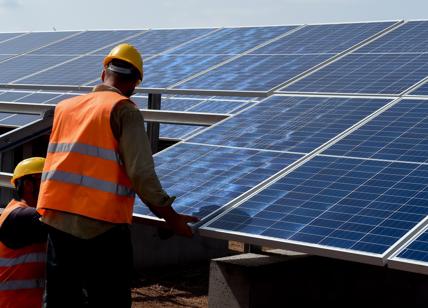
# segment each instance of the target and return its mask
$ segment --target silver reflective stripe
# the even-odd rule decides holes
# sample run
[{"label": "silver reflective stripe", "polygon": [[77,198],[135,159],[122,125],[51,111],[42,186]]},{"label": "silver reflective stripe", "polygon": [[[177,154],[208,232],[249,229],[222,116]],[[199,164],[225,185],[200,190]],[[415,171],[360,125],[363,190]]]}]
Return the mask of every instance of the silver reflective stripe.
[{"label": "silver reflective stripe", "polygon": [[117,153],[113,150],[106,149],[95,146],[79,143],[50,143],[48,146],[48,153],[71,152],[77,153],[85,155],[92,156],[104,159],[109,160],[120,162],[119,158]]},{"label": "silver reflective stripe", "polygon": [[0,291],[26,289],[43,288],[44,286],[44,280],[40,279],[34,279],[30,280],[15,280],[3,282],[0,282]]},{"label": "silver reflective stripe", "polygon": [[0,258],[0,266],[3,267],[13,266],[27,263],[44,262],[45,262],[46,258],[46,253],[30,253],[28,254],[22,255],[18,257],[14,258]]},{"label": "silver reflective stripe", "polygon": [[71,184],[80,185],[86,187],[95,189],[110,193],[116,194],[120,196],[130,197],[134,197],[136,195],[132,189],[125,186],[114,183],[107,181],[105,181],[91,177],[81,175],[73,173],[55,170],[51,170],[53,171],[43,172],[42,177],[42,181],[50,180],[54,180],[63,182]]}]

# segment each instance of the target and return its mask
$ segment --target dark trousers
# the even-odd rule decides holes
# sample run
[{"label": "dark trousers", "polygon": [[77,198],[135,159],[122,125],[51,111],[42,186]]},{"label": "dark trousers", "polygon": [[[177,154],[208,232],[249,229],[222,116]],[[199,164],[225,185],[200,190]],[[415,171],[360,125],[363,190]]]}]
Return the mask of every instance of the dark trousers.
[{"label": "dark trousers", "polygon": [[44,302],[44,308],[58,308],[103,307],[126,308],[131,307],[131,285],[133,261],[129,225],[120,225],[92,239],[84,240],[52,228],[49,229],[48,240],[47,267],[46,288]]}]

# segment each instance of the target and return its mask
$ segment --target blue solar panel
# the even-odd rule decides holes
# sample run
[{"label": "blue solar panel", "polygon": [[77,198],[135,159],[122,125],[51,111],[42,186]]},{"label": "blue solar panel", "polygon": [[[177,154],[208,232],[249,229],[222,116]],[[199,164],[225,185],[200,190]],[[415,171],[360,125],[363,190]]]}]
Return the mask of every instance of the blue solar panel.
[{"label": "blue solar panel", "polygon": [[397,256],[398,258],[405,259],[413,261],[426,262],[428,262],[428,231],[425,231],[404,248]]},{"label": "blue solar panel", "polygon": [[19,54],[30,51],[34,49],[39,48],[69,36],[77,32],[34,32],[14,39],[0,44],[0,54]]},{"label": "blue solar panel", "polygon": [[24,55],[8,60],[4,62],[0,63],[0,83],[7,83],[11,82],[15,80],[37,72],[47,68],[51,66],[59,64],[65,61],[70,59],[72,57],[66,56],[41,56],[27,55]]},{"label": "blue solar panel", "polygon": [[161,108],[162,110],[181,111],[185,111],[191,108],[196,105],[200,104],[206,100],[189,99],[185,99],[169,98],[161,101]]},{"label": "blue solar panel", "polygon": [[191,108],[187,109],[187,111],[196,112],[218,113],[222,113],[226,114],[233,113],[237,110],[244,106],[248,106],[248,103],[242,102],[232,101],[210,100],[206,100],[195,106]]},{"label": "blue solar panel", "polygon": [[83,85],[98,78],[101,83],[101,73],[103,68],[102,64],[103,60],[103,56],[84,56],[76,59],[53,68],[34,75],[24,79],[19,80],[18,84],[29,84],[52,85]]},{"label": "blue solar panel", "polygon": [[296,27],[294,26],[278,26],[276,27],[257,27],[235,28],[224,28],[201,39],[195,41],[180,48],[173,50],[172,53],[177,54],[239,54],[257,46],[285,33]]},{"label": "blue solar panel", "polygon": [[350,99],[346,98],[310,98],[274,96],[191,139],[192,142],[240,147],[300,152],[308,153],[342,132],[387,103],[387,100]]},{"label": "blue solar panel", "polygon": [[19,114],[13,114],[12,116],[4,119],[0,120],[0,125],[6,125],[17,126],[22,126],[30,123],[40,118],[40,116],[39,115]]},{"label": "blue solar panel", "polygon": [[206,127],[204,127],[191,125],[181,125],[165,124],[161,124],[160,127],[160,137],[163,138],[167,138],[181,140],[185,138],[187,136],[191,135],[204,128]]},{"label": "blue solar panel", "polygon": [[[152,54],[157,54],[165,51],[171,48],[179,45],[210,32],[215,29],[171,29],[169,30],[152,30],[144,32],[143,34],[131,39],[126,40],[125,42],[134,45],[143,55],[143,57]],[[96,53],[98,54],[105,55],[109,52],[111,48],[106,48]]]},{"label": "blue solar panel", "polygon": [[411,21],[413,22],[408,22],[391,32],[385,35],[359,50],[359,52],[366,53],[384,53],[407,52],[428,52],[428,21]]},{"label": "blue solar panel", "polygon": [[426,83],[424,84],[409,94],[414,95],[428,95],[428,83]]},{"label": "blue solar panel", "polygon": [[219,63],[229,58],[228,56],[206,56],[184,55],[180,55],[176,56],[172,55],[162,55],[149,60],[144,65],[145,75],[141,87],[158,88],[162,88],[171,86],[178,82]]},{"label": "blue solar panel", "polygon": [[[162,152],[155,156],[155,166],[161,182],[165,190],[171,195],[177,196],[174,207],[178,212],[203,217],[211,213],[293,162],[301,156],[297,155],[273,152],[205,146],[181,143]],[[153,216],[140,200],[137,200],[134,207],[134,214]]]},{"label": "blue solar panel", "polygon": [[30,95],[32,93],[30,92],[20,92],[8,91],[10,92],[6,92],[0,93],[0,101],[11,102],[13,102]]},{"label": "blue solar panel", "polygon": [[81,94],[64,94],[59,96],[58,96],[50,100],[45,102],[47,104],[57,104],[63,100],[74,97]]},{"label": "blue solar panel", "polygon": [[251,52],[254,54],[293,54],[316,53],[339,53],[368,38],[392,25],[392,22],[378,22],[374,23],[333,24],[327,25],[310,25],[305,27],[290,35],[271,43],[266,46]]},{"label": "blue solar panel", "polygon": [[281,90],[284,91],[311,92],[345,93],[394,94],[399,94],[424,78],[428,75],[428,54],[363,54],[355,53],[347,56],[335,62],[291,85]]},{"label": "blue solar panel", "polygon": [[332,155],[370,158],[394,160],[420,162],[428,162],[428,100],[403,100],[349,135],[325,151],[324,153]]},{"label": "blue solar panel", "polygon": [[42,93],[34,93],[26,96],[17,100],[16,101],[16,102],[35,103],[43,104],[44,103],[61,95],[60,93],[55,93],[57,94],[51,93],[46,93],[40,92]]},{"label": "blue solar panel", "polygon": [[51,45],[33,52],[32,54],[70,55],[81,55],[92,52],[123,40],[128,37],[139,33],[142,31],[132,30],[122,31],[87,31],[57,43]]},{"label": "blue solar panel", "polygon": [[174,88],[183,89],[204,89],[215,90],[268,91],[286,81],[298,75],[329,58],[331,55],[273,55],[269,56],[253,55],[245,55],[228,63]]},{"label": "blue solar panel", "polygon": [[13,55],[0,55],[0,61],[2,61],[9,58],[13,57]]},{"label": "blue solar panel", "polygon": [[0,112],[0,121],[6,118],[13,116],[15,114],[3,112]]},{"label": "blue solar panel", "polygon": [[0,33],[0,42],[3,42],[11,39],[14,38],[18,37],[24,34],[25,33]]},{"label": "blue solar panel", "polygon": [[285,243],[298,242],[305,244],[316,244],[319,249],[347,249],[354,253],[365,253],[382,254],[425,217],[428,213],[426,198],[428,187],[428,166],[425,165],[343,158],[323,157],[319,155],[240,205],[203,227],[227,233],[238,232],[244,236],[271,239]]}]

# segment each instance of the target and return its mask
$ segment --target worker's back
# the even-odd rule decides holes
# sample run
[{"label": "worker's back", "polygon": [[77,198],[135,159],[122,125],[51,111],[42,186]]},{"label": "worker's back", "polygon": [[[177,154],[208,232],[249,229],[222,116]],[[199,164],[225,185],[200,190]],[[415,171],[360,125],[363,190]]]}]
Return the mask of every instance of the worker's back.
[{"label": "worker's back", "polygon": [[[0,217],[0,232],[2,240],[0,243],[0,308],[25,308],[32,307],[36,308],[41,307],[43,298],[46,254],[46,242],[41,243],[37,242],[22,247],[16,248],[6,246],[8,243],[19,242],[18,233],[14,238],[14,232],[3,232],[3,229],[13,230],[17,220],[25,220],[36,214],[34,209],[28,207],[25,203],[12,200],[6,208]],[[31,225],[27,225],[28,232],[32,232]],[[21,227],[22,225],[19,221],[16,227]],[[22,218],[23,214],[28,218]],[[8,236],[7,240],[2,237]],[[28,209],[25,212],[21,209]],[[23,232],[21,230],[15,233]]]}]

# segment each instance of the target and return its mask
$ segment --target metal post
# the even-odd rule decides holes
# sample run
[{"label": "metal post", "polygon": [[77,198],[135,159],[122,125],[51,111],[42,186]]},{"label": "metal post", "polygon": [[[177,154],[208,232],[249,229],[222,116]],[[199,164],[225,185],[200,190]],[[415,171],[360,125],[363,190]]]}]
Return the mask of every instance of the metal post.
[{"label": "metal post", "polygon": [[[160,125],[159,123],[151,122],[147,122],[147,134],[151,145],[152,153],[154,154],[158,151],[159,139]],[[161,108],[161,94],[150,94],[149,92],[148,99],[148,109],[160,110]]]}]

